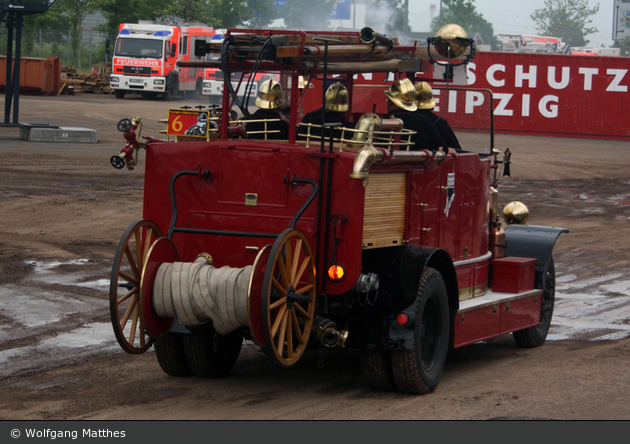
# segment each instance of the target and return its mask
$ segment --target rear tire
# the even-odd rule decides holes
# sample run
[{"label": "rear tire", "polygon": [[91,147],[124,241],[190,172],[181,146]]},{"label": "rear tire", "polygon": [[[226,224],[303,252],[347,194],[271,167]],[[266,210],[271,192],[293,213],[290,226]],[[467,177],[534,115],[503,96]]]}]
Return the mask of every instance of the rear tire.
[{"label": "rear tire", "polygon": [[183,342],[183,338],[184,334],[170,332],[163,336],[155,339],[154,346],[157,360],[160,366],[165,373],[171,376],[180,377],[191,376],[193,373],[187,362]]},{"label": "rear tire", "polygon": [[207,323],[199,326],[190,334],[184,335],[183,342],[186,360],[194,375],[203,378],[221,378],[226,376],[230,373],[238,358],[241,348],[243,340],[243,333],[239,330],[234,331],[226,335],[217,334],[211,321]]},{"label": "rear tire", "polygon": [[166,90],[163,96],[164,101],[171,101],[176,99],[179,95],[179,88],[178,79],[175,77],[171,77],[171,80],[170,80]]},{"label": "rear tire", "polygon": [[541,322],[539,325],[515,332],[513,334],[514,339],[518,346],[525,348],[534,348],[540,346],[545,342],[549,331],[553,313],[555,298],[555,268],[552,256],[549,266],[542,294],[541,309]]},{"label": "rear tire", "polygon": [[363,352],[360,357],[362,371],[366,378],[369,387],[375,390],[384,391],[393,391],[397,388],[393,373],[390,352]]},{"label": "rear tire", "polygon": [[392,365],[394,377],[399,390],[405,393],[419,395],[431,392],[436,388],[442,375],[448,351],[450,324],[448,298],[445,284],[441,275],[436,269],[426,268],[421,277],[416,303],[414,343],[413,350],[392,351]]},{"label": "rear tire", "polygon": [[191,99],[196,100],[201,96],[202,90],[202,79],[200,78],[198,78],[195,85],[195,88],[191,96]]}]

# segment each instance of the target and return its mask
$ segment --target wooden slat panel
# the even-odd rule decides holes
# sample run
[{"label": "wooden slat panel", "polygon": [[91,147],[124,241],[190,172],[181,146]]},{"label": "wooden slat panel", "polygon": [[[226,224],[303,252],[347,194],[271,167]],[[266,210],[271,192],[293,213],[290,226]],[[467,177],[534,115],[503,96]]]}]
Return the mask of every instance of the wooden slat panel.
[{"label": "wooden slat panel", "polygon": [[363,247],[369,249],[397,245],[402,245],[405,226],[406,192],[407,186],[407,174],[403,172],[395,173],[372,173],[369,177],[365,195],[363,238]]}]

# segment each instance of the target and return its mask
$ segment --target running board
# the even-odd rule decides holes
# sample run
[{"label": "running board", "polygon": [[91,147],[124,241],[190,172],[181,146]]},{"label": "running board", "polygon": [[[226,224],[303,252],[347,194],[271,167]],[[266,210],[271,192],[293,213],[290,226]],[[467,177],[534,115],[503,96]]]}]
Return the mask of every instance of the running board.
[{"label": "running board", "polygon": [[535,289],[519,293],[506,293],[489,291],[483,296],[461,301],[455,320],[454,328],[453,347],[456,348],[509,333],[538,325],[540,322],[542,290]]}]

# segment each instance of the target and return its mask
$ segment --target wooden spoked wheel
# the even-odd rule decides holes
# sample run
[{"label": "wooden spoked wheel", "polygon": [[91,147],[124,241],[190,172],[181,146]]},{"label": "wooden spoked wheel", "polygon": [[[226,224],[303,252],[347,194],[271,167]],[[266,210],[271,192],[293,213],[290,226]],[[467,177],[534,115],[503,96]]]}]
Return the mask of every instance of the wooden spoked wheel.
[{"label": "wooden spoked wheel", "polygon": [[144,353],[152,345],[153,340],[148,334],[143,313],[141,296],[140,291],[142,272],[149,249],[154,242],[162,236],[161,229],[151,220],[141,220],[133,223],[127,228],[122,237],[117,248],[112,269],[110,283],[110,312],[113,329],[118,342],[123,350],[132,354]]},{"label": "wooden spoked wheel", "polygon": [[287,229],[277,239],[273,245],[268,259],[264,277],[262,299],[262,323],[266,349],[280,365],[291,366],[298,361],[306,348],[313,324],[316,299],[316,283],[315,262],[310,245],[306,237],[301,231],[294,229]]}]

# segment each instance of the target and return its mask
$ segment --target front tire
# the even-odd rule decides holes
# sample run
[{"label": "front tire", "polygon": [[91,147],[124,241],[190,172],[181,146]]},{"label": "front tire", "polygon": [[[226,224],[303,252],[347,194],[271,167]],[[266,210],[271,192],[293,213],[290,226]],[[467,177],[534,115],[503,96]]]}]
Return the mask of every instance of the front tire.
[{"label": "front tire", "polygon": [[413,350],[393,351],[392,356],[392,365],[394,377],[399,390],[405,393],[419,395],[431,392],[436,388],[442,375],[448,351],[450,324],[449,323],[449,308],[447,292],[442,276],[436,269],[426,268],[422,275],[416,300],[414,343]]},{"label": "front tire", "polygon": [[122,90],[115,90],[114,92],[116,100],[117,99],[122,99],[126,96],[125,95],[126,92]]},{"label": "front tire", "polygon": [[550,327],[553,313],[555,298],[555,269],[554,262],[552,257],[548,268],[543,290],[541,305],[541,321],[539,325],[515,332],[513,334],[514,339],[518,346],[525,348],[534,348],[542,345],[546,340]]}]

